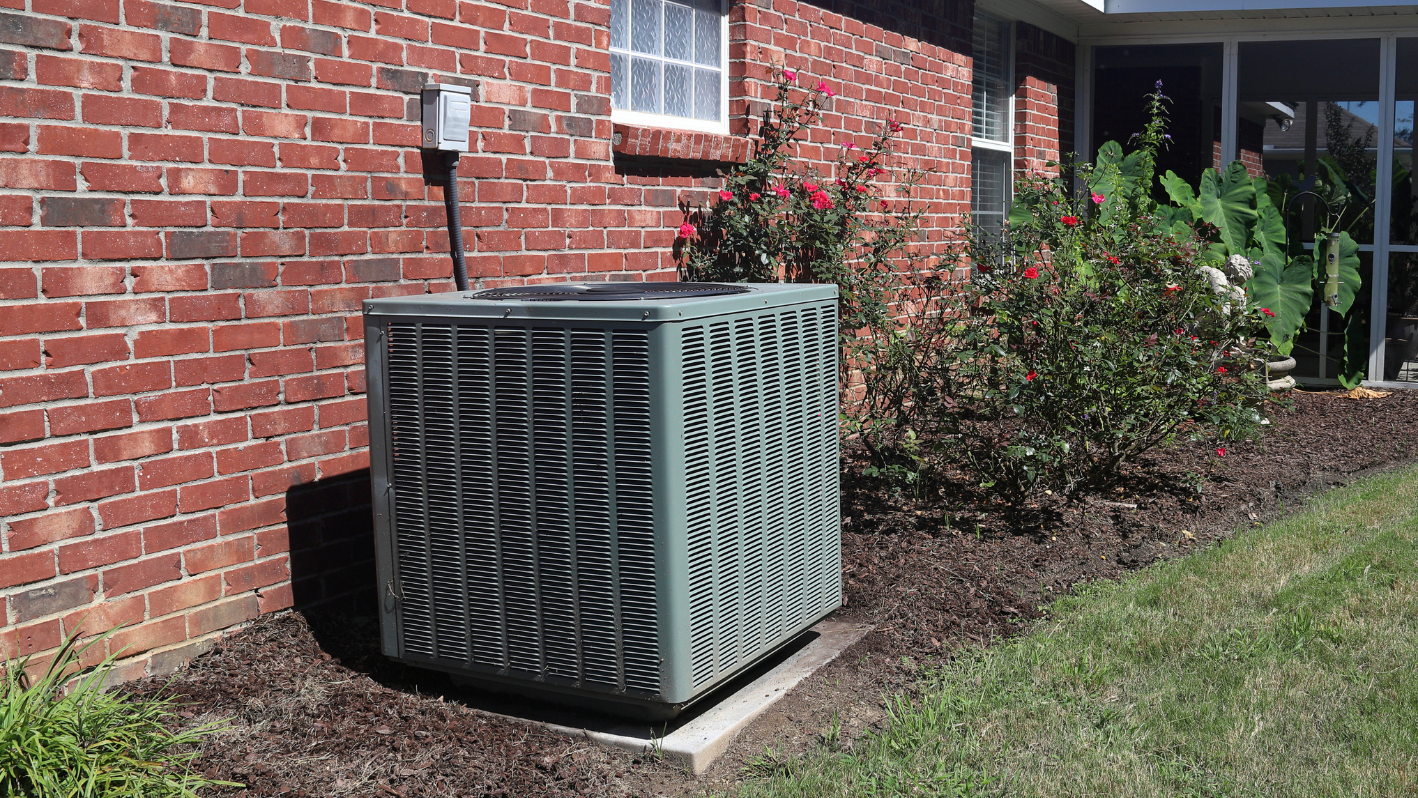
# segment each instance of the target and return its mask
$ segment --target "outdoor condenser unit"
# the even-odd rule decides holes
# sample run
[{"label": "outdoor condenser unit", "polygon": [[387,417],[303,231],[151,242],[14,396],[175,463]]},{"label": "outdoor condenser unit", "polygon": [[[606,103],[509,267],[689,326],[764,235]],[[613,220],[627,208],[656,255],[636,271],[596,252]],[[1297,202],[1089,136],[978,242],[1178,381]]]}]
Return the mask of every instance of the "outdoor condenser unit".
[{"label": "outdoor condenser unit", "polygon": [[830,286],[661,283],[589,283],[534,286],[371,300],[364,305],[378,571],[384,653],[409,664],[443,670],[478,684],[653,719],[667,719],[804,631],[840,605],[836,288]]}]

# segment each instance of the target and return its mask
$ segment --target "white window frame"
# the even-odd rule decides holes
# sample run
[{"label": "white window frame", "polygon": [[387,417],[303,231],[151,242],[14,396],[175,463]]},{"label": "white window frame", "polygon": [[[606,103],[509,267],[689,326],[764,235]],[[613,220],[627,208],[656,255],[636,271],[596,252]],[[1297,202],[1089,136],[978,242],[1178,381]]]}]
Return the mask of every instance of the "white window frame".
[{"label": "white window frame", "polygon": [[[1009,207],[1013,199],[1013,176],[1015,172],[1015,109],[1016,98],[1013,90],[1007,94],[1005,126],[1006,140],[987,139],[974,136],[973,111],[973,65],[972,68],[971,160],[973,164],[973,151],[977,149],[990,150],[1007,154],[1009,167],[1004,189],[1004,204],[1007,217]],[[1005,84],[1008,89],[1015,85],[1015,77],[1017,40],[1016,21],[978,10],[975,17],[986,17],[1008,25],[1008,40],[1007,67],[1005,71]],[[971,210],[974,211],[974,188],[972,180],[971,197]]]},{"label": "white window frame", "polygon": [[[611,113],[611,122],[640,127],[650,127],[721,134],[730,133],[728,114],[729,103],[728,99],[729,40],[728,7],[730,0],[719,0],[720,10],[720,102],[719,119],[715,121],[702,120],[663,114],[612,108]],[[629,50],[609,49],[608,52],[630,56],[643,55]]]}]

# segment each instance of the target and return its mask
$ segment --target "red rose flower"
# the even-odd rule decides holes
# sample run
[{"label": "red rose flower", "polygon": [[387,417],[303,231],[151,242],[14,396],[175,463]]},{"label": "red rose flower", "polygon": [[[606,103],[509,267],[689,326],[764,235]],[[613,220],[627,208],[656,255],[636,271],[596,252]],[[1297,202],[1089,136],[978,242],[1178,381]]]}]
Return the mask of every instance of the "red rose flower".
[{"label": "red rose flower", "polygon": [[1072,228],[1078,224],[1078,218],[1075,216],[1063,216],[1060,221],[1065,225]]},{"label": "red rose flower", "polygon": [[1031,369],[1026,376],[1026,381],[1030,381],[1034,380],[1037,376],[1037,372]]},{"label": "red rose flower", "polygon": [[1276,314],[1268,308],[1260,308],[1261,312],[1268,317],[1275,317]]},{"label": "red rose flower", "polygon": [[1031,266],[1024,271],[1023,276],[1028,279],[1036,279],[1040,276],[1037,267]]},{"label": "red rose flower", "polygon": [[688,239],[695,235],[696,231],[696,227],[688,223],[680,225],[678,232],[678,237],[682,239]]},{"label": "red rose flower", "polygon": [[805,183],[801,184],[804,191],[810,194],[819,190],[819,185],[812,183]]},{"label": "red rose flower", "polygon": [[749,201],[756,201],[760,199],[761,195],[757,192],[753,192],[749,194]]},{"label": "red rose flower", "polygon": [[1216,448],[1216,454],[1221,457],[1225,456],[1227,450],[1223,447]]},{"label": "red rose flower", "polygon": [[721,200],[726,201],[730,201],[733,197],[732,191],[724,190],[720,190],[718,194]]}]

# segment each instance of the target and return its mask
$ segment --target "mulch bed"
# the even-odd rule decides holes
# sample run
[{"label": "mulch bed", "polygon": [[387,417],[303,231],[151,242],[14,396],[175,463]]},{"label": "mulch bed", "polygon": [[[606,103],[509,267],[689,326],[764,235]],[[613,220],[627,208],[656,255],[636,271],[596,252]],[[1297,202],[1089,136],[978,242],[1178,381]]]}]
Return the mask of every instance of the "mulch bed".
[{"label": "mulch bed", "polygon": [[1108,577],[1189,551],[1292,510],[1308,495],[1359,475],[1418,459],[1418,392],[1398,392],[1385,398],[1356,400],[1328,394],[1294,392],[1292,408],[1275,410],[1273,428],[1255,440],[1229,446],[1224,456],[1202,443],[1174,447],[1137,463],[1120,491],[1068,501],[1054,496],[1012,515],[980,501],[964,486],[926,505],[859,488],[844,496],[843,564],[846,602],[836,619],[871,623],[876,631],[762,717],[706,777],[695,781],[661,764],[471,709],[443,676],[390,663],[378,653],[377,624],[371,619],[274,616],[228,637],[175,678],[132,685],[139,693],[164,689],[184,702],[192,723],[228,717],[232,723],[207,748],[198,766],[213,777],[248,783],[244,796],[536,796],[692,794],[729,787],[742,776],[743,765],[766,747],[779,756],[806,750],[834,714],[849,738],[882,723],[881,694],[910,689],[918,667],[963,645],[984,644],[1026,630],[1043,602],[1081,582]]}]

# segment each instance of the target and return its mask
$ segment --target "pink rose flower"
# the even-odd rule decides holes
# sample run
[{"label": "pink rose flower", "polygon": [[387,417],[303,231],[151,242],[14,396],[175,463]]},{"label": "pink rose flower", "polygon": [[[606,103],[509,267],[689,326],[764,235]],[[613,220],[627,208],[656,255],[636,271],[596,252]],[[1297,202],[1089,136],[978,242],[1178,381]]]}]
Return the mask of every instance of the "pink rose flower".
[{"label": "pink rose flower", "polygon": [[761,195],[756,192],[751,192],[749,195],[749,201],[755,201],[759,200]]},{"label": "pink rose flower", "polygon": [[782,198],[787,198],[791,196],[790,190],[780,184],[772,189],[775,194]]},{"label": "pink rose flower", "polygon": [[688,239],[695,235],[697,231],[695,226],[688,223],[684,223],[679,227],[678,236],[681,239]]},{"label": "pink rose flower", "polygon": [[1096,204],[1102,204],[1105,200],[1105,196],[1101,194],[1097,193],[1092,193],[1091,197],[1092,201]]},{"label": "pink rose flower", "polygon": [[732,191],[724,190],[720,190],[718,194],[721,200],[726,201],[730,201],[733,197]]},{"label": "pink rose flower", "polygon": [[817,87],[817,91],[824,93],[828,98],[835,96],[836,92],[829,87],[824,81],[820,81]]},{"label": "pink rose flower", "polygon": [[801,184],[804,191],[810,194],[819,190],[819,186],[817,184],[804,182],[806,183]]},{"label": "pink rose flower", "polygon": [[811,203],[816,210],[824,210],[833,208],[835,204],[831,197],[824,191],[819,190],[810,195]]},{"label": "pink rose flower", "polygon": [[783,73],[784,77],[791,81],[796,81],[797,74],[795,70],[784,68]]}]

